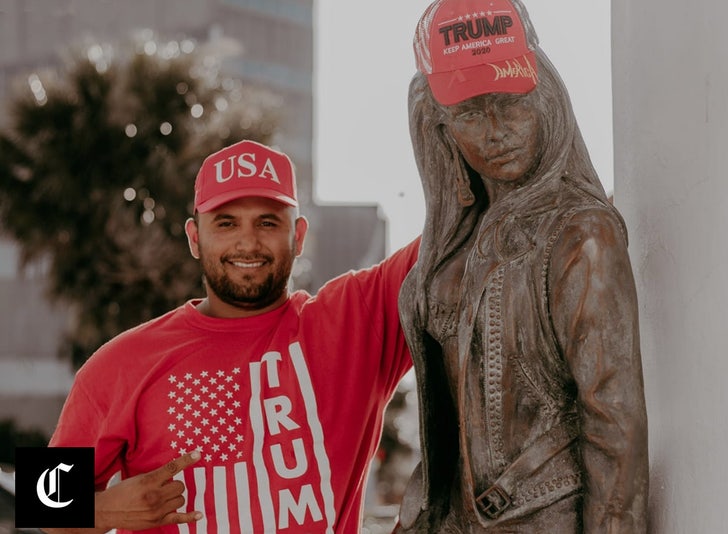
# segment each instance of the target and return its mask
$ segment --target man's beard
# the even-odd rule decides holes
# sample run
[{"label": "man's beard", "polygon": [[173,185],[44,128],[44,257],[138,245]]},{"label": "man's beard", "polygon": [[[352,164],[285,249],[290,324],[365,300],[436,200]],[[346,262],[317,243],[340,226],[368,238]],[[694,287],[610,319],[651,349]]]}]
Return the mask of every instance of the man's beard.
[{"label": "man's beard", "polygon": [[[262,309],[278,300],[287,290],[294,257],[294,251],[288,256],[275,263],[273,271],[268,273],[264,280],[259,283],[254,282],[252,277],[243,277],[243,283],[235,282],[228,276],[223,267],[224,263],[230,260],[231,256],[224,257],[220,259],[209,259],[200,248],[200,260],[208,291],[212,292],[221,300],[227,304],[241,309],[250,310]],[[274,260],[273,256],[266,255],[256,257],[257,260],[264,259],[271,265]],[[243,258],[234,257],[240,261],[247,261]]]}]

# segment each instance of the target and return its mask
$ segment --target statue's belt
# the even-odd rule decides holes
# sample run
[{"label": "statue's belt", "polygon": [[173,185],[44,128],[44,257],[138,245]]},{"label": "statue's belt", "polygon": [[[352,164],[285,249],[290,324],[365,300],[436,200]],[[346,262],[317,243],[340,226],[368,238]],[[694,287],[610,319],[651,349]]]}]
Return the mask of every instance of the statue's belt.
[{"label": "statue's belt", "polygon": [[573,429],[573,425],[565,421],[561,421],[539,437],[512,462],[491,486],[475,498],[478,510],[491,520],[496,519],[516,504],[514,499],[519,489],[525,487],[528,483],[545,464],[562,451],[571,445],[576,438],[576,434]]}]

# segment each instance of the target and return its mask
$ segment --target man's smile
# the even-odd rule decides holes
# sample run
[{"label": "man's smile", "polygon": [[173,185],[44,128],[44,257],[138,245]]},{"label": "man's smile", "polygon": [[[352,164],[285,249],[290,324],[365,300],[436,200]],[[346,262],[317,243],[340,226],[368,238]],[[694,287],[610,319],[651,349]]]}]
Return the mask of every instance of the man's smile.
[{"label": "man's smile", "polygon": [[241,268],[250,269],[262,267],[266,262],[262,260],[250,262],[251,261],[241,261],[230,261],[235,266]]}]

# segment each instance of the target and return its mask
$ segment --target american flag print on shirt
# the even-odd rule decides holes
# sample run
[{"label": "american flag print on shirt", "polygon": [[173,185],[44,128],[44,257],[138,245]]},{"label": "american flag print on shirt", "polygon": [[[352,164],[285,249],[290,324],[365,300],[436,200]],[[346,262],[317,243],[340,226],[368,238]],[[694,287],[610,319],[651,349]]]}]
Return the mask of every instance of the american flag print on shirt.
[{"label": "american flag print on shirt", "polygon": [[244,414],[241,401],[235,398],[235,393],[240,391],[241,387],[234,377],[240,373],[241,368],[237,367],[228,372],[221,370],[212,372],[205,370],[195,376],[190,372],[181,377],[169,375],[170,389],[168,396],[170,403],[167,412],[170,416],[170,422],[167,428],[172,435],[170,447],[181,455],[193,450],[205,451],[204,456],[205,461],[210,462],[214,460],[226,461],[231,457],[242,458],[242,444],[244,440],[242,423]]},{"label": "american flag print on shirt", "polygon": [[185,511],[201,510],[205,517],[198,522],[173,527],[182,533],[243,533],[310,532],[333,533],[335,514],[329,460],[325,450],[314,391],[300,344],[294,343],[284,352],[269,352],[245,367],[199,369],[168,375],[167,380],[166,430],[170,449],[179,455],[195,450],[201,451],[202,460],[175,477],[186,484]]}]

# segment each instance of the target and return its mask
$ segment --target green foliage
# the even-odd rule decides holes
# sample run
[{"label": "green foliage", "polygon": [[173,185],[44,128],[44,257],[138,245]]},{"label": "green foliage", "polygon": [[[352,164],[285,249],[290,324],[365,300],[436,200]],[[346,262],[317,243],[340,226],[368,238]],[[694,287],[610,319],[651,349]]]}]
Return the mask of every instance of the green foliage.
[{"label": "green foliage", "polygon": [[61,353],[79,366],[99,345],[122,331],[165,312],[189,298],[203,294],[198,263],[189,256],[183,223],[191,215],[194,177],[204,157],[230,143],[246,138],[269,143],[277,121],[274,97],[245,87],[238,81],[221,76],[218,63],[196,53],[157,53],[152,55],[133,49],[115,56],[113,48],[97,46],[71,55],[64,68],[28,76],[28,84],[14,96],[9,107],[9,125],[0,134],[0,229],[19,243],[23,267],[40,262],[47,267],[50,298],[67,304],[74,320]]}]

